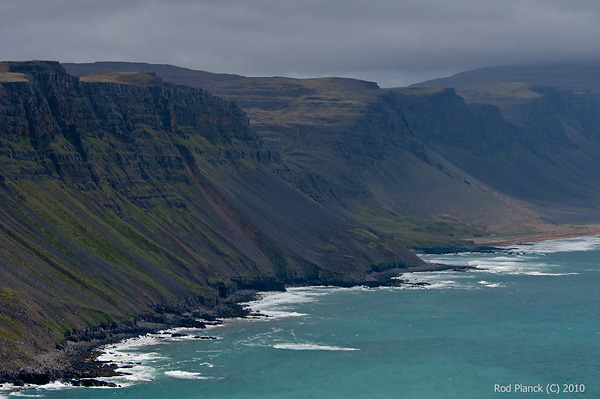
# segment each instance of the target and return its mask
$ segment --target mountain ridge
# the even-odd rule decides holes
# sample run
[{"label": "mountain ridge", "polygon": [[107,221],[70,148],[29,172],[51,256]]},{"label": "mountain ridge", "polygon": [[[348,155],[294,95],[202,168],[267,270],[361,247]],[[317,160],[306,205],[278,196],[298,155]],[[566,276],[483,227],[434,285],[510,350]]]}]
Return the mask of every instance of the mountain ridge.
[{"label": "mountain ridge", "polygon": [[[529,85],[507,91],[487,90],[477,98],[467,96],[461,87],[453,88],[454,92],[443,92],[445,85],[429,84],[402,89],[379,89],[375,84],[346,79],[331,80],[327,90],[310,84],[314,79],[248,78],[237,75],[230,80],[227,75],[218,75],[218,79],[206,72],[197,72],[164,65],[113,63],[65,64],[76,76],[112,69],[120,70],[137,69],[149,72],[156,70],[158,74],[171,81],[204,88],[236,102],[247,112],[252,124],[264,139],[267,146],[281,150],[287,165],[302,165],[300,173],[306,173],[307,162],[326,163],[331,162],[330,154],[336,151],[345,153],[330,168],[357,187],[356,170],[346,171],[337,165],[352,162],[356,166],[379,162],[391,156],[389,142],[385,144],[379,139],[394,131],[395,140],[403,136],[405,150],[422,155],[426,147],[445,158],[450,157],[450,163],[463,162],[459,167],[464,175],[459,181],[479,180],[484,191],[497,191],[517,202],[533,203],[533,210],[547,218],[561,223],[569,220],[557,215],[574,214],[570,221],[584,221],[597,213],[594,209],[597,195],[597,176],[583,171],[597,168],[592,156],[596,143],[583,142],[574,135],[565,133],[564,119],[578,120],[580,114],[592,115],[598,106],[594,94],[572,94],[572,98],[560,100],[572,104],[590,102],[588,109],[573,110],[579,115],[556,118],[551,99],[564,96],[566,92],[553,89],[532,91],[533,87]],[[478,125],[477,129],[497,129],[488,139],[496,140],[496,148],[488,141],[485,157],[472,157],[484,150],[474,129]],[[422,110],[403,101],[409,97],[415,103],[429,104],[429,122],[424,120],[407,130],[406,121],[423,119]],[[454,212],[439,205],[420,214],[438,219]],[[453,112],[454,118],[449,129],[438,122],[452,103],[459,113]],[[300,178],[306,187],[306,181],[335,180],[311,170],[311,176]],[[387,121],[377,126],[377,133],[370,125],[380,112],[386,113]],[[422,127],[437,130],[437,141],[423,135]],[[461,146],[452,138],[443,148],[438,140],[450,134],[461,140]],[[311,143],[329,147],[326,157],[319,157],[317,148]],[[562,176],[556,165],[564,166],[571,171],[571,176]],[[557,210],[570,202],[577,204],[566,213]],[[536,225],[533,214],[531,222],[513,220],[509,223]],[[543,161],[535,166],[529,161],[541,155]],[[390,211],[402,214],[402,207],[386,208]],[[440,186],[452,186],[457,182],[439,182]],[[591,147],[587,154],[573,149]],[[546,143],[555,143],[555,148],[541,148]],[[588,200],[579,199],[582,192],[588,192]],[[375,144],[390,153],[385,157]],[[357,144],[350,151],[345,150],[353,141]],[[490,170],[490,157],[497,160]],[[568,147],[556,146],[561,139]],[[353,150],[370,154],[365,158]],[[292,81],[296,91],[287,90]],[[310,94],[303,94],[297,90],[310,90]],[[580,130],[580,126],[568,126],[572,130]],[[556,148],[563,159],[556,159]],[[565,198],[558,204],[553,198]],[[464,162],[465,154],[469,158],[468,165]],[[528,211],[522,209],[517,212],[522,215]],[[593,127],[593,119],[585,123]],[[330,142],[336,134],[340,139]],[[589,95],[593,101],[581,98]],[[506,174],[497,172],[507,168]],[[406,157],[399,152],[395,157]],[[340,122],[336,123],[334,118],[339,116]],[[393,119],[395,126],[387,125]],[[588,165],[580,163],[587,158]],[[360,129],[372,132],[367,135]],[[466,104],[461,106],[461,96]],[[373,157],[378,150],[381,155]],[[465,133],[473,135],[467,139]],[[304,107],[307,111],[298,113]],[[469,203],[468,197],[462,202]]]},{"label": "mountain ridge", "polygon": [[462,89],[441,86],[381,89],[375,83],[343,78],[255,78],[190,70],[173,66],[133,63],[60,64],[54,61],[0,62],[0,215],[0,312],[1,370],[41,370],[43,358],[53,347],[69,347],[67,338],[103,326],[130,324],[130,331],[141,331],[133,320],[164,320],[164,309],[183,309],[192,316],[194,307],[216,307],[233,293],[248,289],[279,289],[285,284],[377,284],[404,271],[438,266],[427,265],[405,247],[438,250],[472,247],[473,242],[552,231],[562,222],[588,222],[600,219],[597,204],[600,196],[598,115],[600,100],[596,93],[502,82],[477,88],[477,96],[463,95]]}]

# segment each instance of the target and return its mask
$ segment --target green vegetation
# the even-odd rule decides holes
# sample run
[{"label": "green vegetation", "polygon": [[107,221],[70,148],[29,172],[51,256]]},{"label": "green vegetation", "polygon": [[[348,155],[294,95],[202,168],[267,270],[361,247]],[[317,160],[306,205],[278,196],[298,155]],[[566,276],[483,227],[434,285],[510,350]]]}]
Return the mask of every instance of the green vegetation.
[{"label": "green vegetation", "polygon": [[137,85],[144,85],[157,84],[158,82],[155,76],[151,74],[132,72],[111,72],[107,73],[84,77],[81,81],[88,82],[120,83],[122,84]]},{"label": "green vegetation", "polygon": [[22,73],[2,72],[0,72],[0,83],[13,82],[27,82],[26,75]]},{"label": "green vegetation", "polygon": [[[373,208],[363,209],[354,212],[355,218],[360,222],[392,238],[397,244],[412,248],[460,247],[469,244],[469,240],[483,235],[487,233],[479,229],[468,226],[463,224],[415,217],[403,217],[390,212]],[[373,242],[373,246],[377,242]]]}]

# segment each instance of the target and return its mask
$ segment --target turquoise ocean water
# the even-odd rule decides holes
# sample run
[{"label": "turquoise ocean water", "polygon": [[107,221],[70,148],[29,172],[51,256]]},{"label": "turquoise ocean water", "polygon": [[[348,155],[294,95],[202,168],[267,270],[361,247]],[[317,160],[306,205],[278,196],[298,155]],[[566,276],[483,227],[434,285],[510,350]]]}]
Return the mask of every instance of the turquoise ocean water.
[{"label": "turquoise ocean water", "polygon": [[[16,392],[0,391],[0,397],[32,397],[80,399],[97,398],[401,398],[530,398],[550,396],[600,398],[600,237],[587,237],[518,246],[499,253],[470,253],[423,256],[427,261],[478,267],[476,271],[424,273],[402,276],[414,282],[429,282],[426,288],[345,289],[326,287],[294,288],[285,293],[268,293],[248,306],[272,317],[230,320],[223,325],[203,330],[179,330],[190,335],[176,338],[151,335],[106,348],[105,359],[119,362],[130,375],[112,378],[121,388],[75,388],[56,383],[45,387]],[[194,335],[218,339],[194,339]]]}]

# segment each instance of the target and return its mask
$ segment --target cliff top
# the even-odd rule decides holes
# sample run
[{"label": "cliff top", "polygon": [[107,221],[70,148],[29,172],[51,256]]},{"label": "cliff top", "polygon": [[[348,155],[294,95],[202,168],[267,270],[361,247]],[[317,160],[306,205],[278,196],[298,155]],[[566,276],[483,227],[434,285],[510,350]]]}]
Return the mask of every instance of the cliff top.
[{"label": "cliff top", "polygon": [[134,72],[107,72],[83,77],[79,80],[83,82],[93,82],[116,83],[143,86],[153,85],[162,83],[161,79],[156,77],[156,73]]},{"label": "cliff top", "polygon": [[26,77],[27,75],[21,73],[5,72],[0,72],[0,83],[9,82],[25,82],[27,81]]},{"label": "cliff top", "polygon": [[[27,82],[27,76],[36,73],[48,73],[67,74],[67,72],[59,62],[53,61],[40,61],[35,60],[31,61],[12,61],[0,62],[0,83],[7,82]],[[163,79],[158,78],[155,73],[151,72],[112,72],[100,73],[84,77],[79,80],[85,82],[91,82],[114,83],[141,86],[147,86],[161,84]]]},{"label": "cliff top", "polygon": [[32,60],[30,61],[10,61],[0,62],[0,73],[5,72],[22,73],[27,74],[45,72],[52,72],[56,73],[67,74],[66,70],[58,61]]}]

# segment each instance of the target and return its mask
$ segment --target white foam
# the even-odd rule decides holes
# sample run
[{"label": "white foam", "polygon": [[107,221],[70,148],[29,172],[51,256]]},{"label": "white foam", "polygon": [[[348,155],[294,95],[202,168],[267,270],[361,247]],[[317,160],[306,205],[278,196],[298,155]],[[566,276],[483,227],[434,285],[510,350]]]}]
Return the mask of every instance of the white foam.
[{"label": "white foam", "polygon": [[171,371],[165,371],[164,374],[171,377],[179,379],[188,379],[201,380],[214,379],[214,377],[208,376],[203,376],[201,373],[197,372],[191,372],[179,370],[173,370]]},{"label": "white foam", "polygon": [[[420,255],[423,259],[429,262],[459,266],[470,266],[474,272],[504,275],[551,276],[565,276],[579,273],[555,273],[552,269],[557,266],[545,261],[548,254],[560,252],[587,251],[600,249],[600,236],[557,240],[551,240],[506,248],[507,253],[462,253],[438,255]],[[456,273],[450,278],[441,278],[440,276],[420,277],[416,273],[410,282],[423,282],[430,283],[429,289],[442,288],[462,288],[456,281]],[[490,288],[490,284],[480,284]]]},{"label": "white foam", "polygon": [[164,343],[164,338],[162,335],[154,334],[148,334],[146,335],[127,339],[115,344],[107,345],[101,348],[103,354],[98,357],[98,360],[105,361],[119,361],[119,359],[114,359],[114,357],[129,356],[133,354],[130,350],[149,346],[158,345]]},{"label": "white foam", "polygon": [[122,386],[129,386],[134,383],[154,380],[157,373],[157,369],[151,365],[156,361],[166,359],[158,353],[154,352],[147,352],[139,351],[140,348],[164,344],[167,337],[163,334],[149,334],[142,336],[128,339],[115,344],[107,345],[102,348],[103,353],[97,358],[100,361],[118,364],[116,371],[125,374],[117,377],[104,378],[103,380],[112,382]]},{"label": "white foam", "polygon": [[279,349],[298,350],[321,351],[358,351],[361,349],[355,348],[340,347],[336,346],[322,345],[310,343],[281,343],[272,345],[273,348]]},{"label": "white foam", "polygon": [[12,384],[4,383],[5,384],[0,384],[0,398],[3,398],[2,393],[3,391],[8,392],[10,392],[17,389],[21,389],[23,388]]},{"label": "white foam", "polygon": [[478,283],[484,286],[492,288],[502,287],[503,285],[499,283],[493,283],[483,280],[482,281],[478,281]]},{"label": "white foam", "polygon": [[[156,334],[148,334],[149,338],[154,338],[159,340],[157,344],[161,343],[164,341],[178,341],[184,339],[195,339],[194,337],[204,333],[209,329],[223,326],[222,322],[222,324],[208,325],[204,328],[178,327],[160,331]],[[183,336],[172,337],[172,334],[183,334]],[[150,346],[153,343],[149,343]]]},{"label": "white foam", "polygon": [[538,276],[562,276],[573,275],[577,275],[580,273],[574,273],[576,272],[570,273],[547,273],[541,272],[534,271],[530,272],[526,272],[522,273],[525,275]]},{"label": "white foam", "polygon": [[290,306],[314,301],[320,296],[329,294],[333,290],[325,288],[305,287],[300,288],[290,288],[285,292],[269,292],[259,293],[257,300],[249,302],[243,304],[254,312],[257,312],[274,318],[293,317],[299,317],[306,316],[306,314],[290,310]]},{"label": "white foam", "polygon": [[469,288],[468,280],[472,279],[474,276],[463,272],[447,271],[443,271],[439,272],[423,272],[405,273],[398,278],[404,280],[411,284],[428,284],[426,285],[411,285],[400,287],[406,289],[427,289],[431,290],[440,289],[464,289]]},{"label": "white foam", "polygon": [[35,393],[41,390],[51,391],[69,389],[77,388],[70,384],[57,381],[54,381],[44,385],[25,384],[24,386],[18,386],[11,384],[3,384],[0,388],[0,399],[7,399],[11,397],[44,397],[44,394]]},{"label": "white foam", "polygon": [[552,240],[543,241],[524,245],[518,245],[510,248],[510,249],[525,253],[536,254],[544,254],[562,252],[590,251],[593,250],[600,249],[600,236],[592,236],[590,237],[581,237],[568,239]]},{"label": "white foam", "polygon": [[297,312],[280,311],[274,310],[270,310],[267,312],[269,317],[276,318],[295,317],[299,317],[306,316],[309,314]]},{"label": "white foam", "polygon": [[58,381],[54,381],[47,384],[38,386],[35,386],[36,389],[53,390],[60,390],[74,387],[70,384],[65,383]]},{"label": "white foam", "polygon": [[482,270],[486,272],[496,274],[515,275],[524,274],[533,271],[543,270],[552,266],[542,262],[533,262],[528,259],[519,258],[515,257],[514,259],[506,260],[499,260],[495,258],[487,258],[475,259],[468,262],[469,266]]}]

